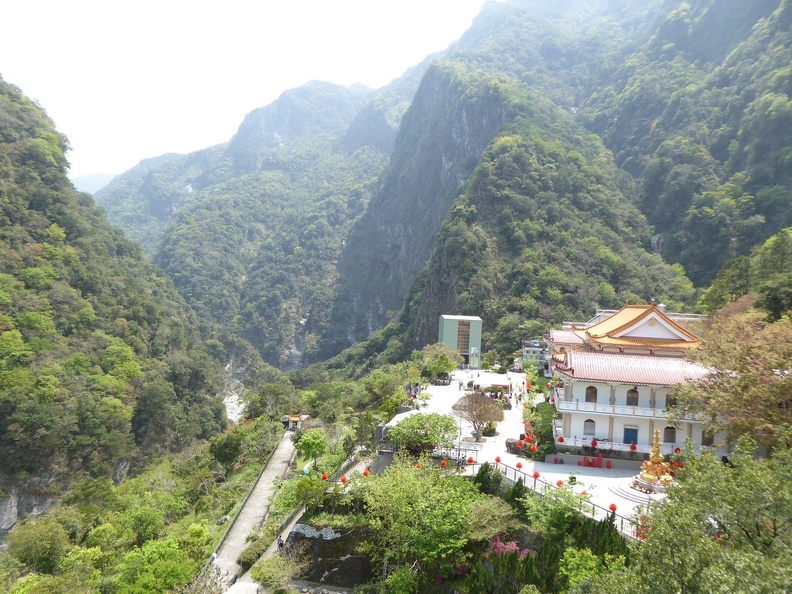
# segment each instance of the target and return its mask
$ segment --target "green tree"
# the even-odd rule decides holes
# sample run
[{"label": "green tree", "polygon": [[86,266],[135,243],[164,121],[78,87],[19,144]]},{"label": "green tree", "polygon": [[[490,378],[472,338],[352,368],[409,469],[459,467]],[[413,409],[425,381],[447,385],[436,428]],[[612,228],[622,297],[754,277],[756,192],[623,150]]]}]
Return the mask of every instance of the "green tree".
[{"label": "green tree", "polygon": [[683,455],[684,467],[677,475],[677,483],[662,503],[651,507],[644,543],[635,549],[635,556],[627,569],[621,569],[612,575],[594,579],[581,592],[634,592],[640,594],[676,594],[680,592],[785,592],[792,581],[792,489],[789,479],[789,470],[792,466],[792,450],[778,448],[767,458],[755,458],[756,443],[746,437],[741,439],[730,455],[731,464],[723,464],[718,455],[707,452],[697,456],[689,442]]},{"label": "green tree", "polygon": [[317,467],[317,460],[328,451],[329,445],[329,441],[327,435],[323,429],[317,428],[313,428],[303,432],[299,440],[295,445],[297,449],[310,459],[314,460],[314,467]]},{"label": "green tree", "polygon": [[457,423],[451,416],[434,413],[418,413],[410,416],[398,422],[395,426],[388,428],[387,439],[394,446],[406,449],[415,454],[422,451],[431,450],[437,447],[451,447],[458,433]]},{"label": "green tree", "polygon": [[68,537],[63,527],[53,520],[44,517],[16,526],[6,537],[9,554],[32,570],[44,573],[54,573],[59,569],[64,558],[68,544]]},{"label": "green tree", "polygon": [[229,472],[242,453],[242,446],[243,436],[240,431],[235,431],[221,436],[217,436],[211,440],[209,448],[210,453],[214,459],[218,461]]},{"label": "green tree", "polygon": [[449,576],[454,565],[464,562],[467,556],[465,548],[478,521],[471,513],[474,504],[483,497],[471,482],[459,476],[445,473],[425,460],[418,465],[410,458],[398,458],[386,473],[370,478],[363,493],[367,511],[366,517],[378,538],[367,541],[362,548],[376,562],[382,564],[385,576],[401,568],[408,568],[417,573],[424,582],[434,578],[435,570]]},{"label": "green tree", "polygon": [[792,359],[792,320],[785,318],[768,324],[763,313],[745,307],[746,303],[738,302],[714,316],[710,326],[702,333],[700,348],[690,355],[710,371],[699,380],[675,389],[681,411],[690,411],[703,415],[706,430],[715,435],[722,431],[731,439],[747,434],[765,446],[787,445],[778,443],[779,436],[790,437],[779,430],[792,424],[792,375],[789,371],[789,363]]}]

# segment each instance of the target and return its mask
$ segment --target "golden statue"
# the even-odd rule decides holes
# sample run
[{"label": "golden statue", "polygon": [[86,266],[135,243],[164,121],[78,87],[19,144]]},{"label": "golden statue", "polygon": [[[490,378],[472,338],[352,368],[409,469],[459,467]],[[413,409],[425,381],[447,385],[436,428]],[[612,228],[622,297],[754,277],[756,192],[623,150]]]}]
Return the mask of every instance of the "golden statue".
[{"label": "golden statue", "polygon": [[673,479],[670,473],[669,465],[665,460],[660,451],[660,431],[655,429],[653,442],[649,460],[643,462],[639,477],[642,482],[651,485],[655,485],[658,483],[664,487],[668,487]]}]

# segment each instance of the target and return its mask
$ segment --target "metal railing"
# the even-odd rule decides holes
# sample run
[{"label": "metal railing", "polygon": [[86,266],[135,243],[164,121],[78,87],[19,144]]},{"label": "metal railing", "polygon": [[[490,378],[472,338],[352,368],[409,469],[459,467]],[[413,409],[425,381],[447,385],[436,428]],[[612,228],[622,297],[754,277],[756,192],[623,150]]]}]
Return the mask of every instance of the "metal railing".
[{"label": "metal railing", "polygon": [[[631,539],[637,539],[638,525],[635,520],[621,515],[589,501],[581,496],[578,503],[578,512],[595,520],[612,519],[615,527],[622,535]],[[521,478],[525,486],[539,496],[544,496],[546,490],[560,487],[546,481],[540,477],[535,479],[533,475],[520,469],[501,463],[495,463],[495,467],[503,474],[505,479],[513,484]]]}]

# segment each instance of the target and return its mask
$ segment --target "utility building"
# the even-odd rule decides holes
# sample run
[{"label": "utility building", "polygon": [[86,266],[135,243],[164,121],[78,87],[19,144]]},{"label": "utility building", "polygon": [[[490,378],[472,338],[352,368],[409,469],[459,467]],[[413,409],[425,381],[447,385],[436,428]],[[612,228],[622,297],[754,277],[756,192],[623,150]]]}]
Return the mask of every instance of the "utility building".
[{"label": "utility building", "polygon": [[443,343],[456,350],[461,354],[466,364],[473,369],[481,368],[481,351],[482,319],[476,316],[440,315],[439,323],[438,342]]}]

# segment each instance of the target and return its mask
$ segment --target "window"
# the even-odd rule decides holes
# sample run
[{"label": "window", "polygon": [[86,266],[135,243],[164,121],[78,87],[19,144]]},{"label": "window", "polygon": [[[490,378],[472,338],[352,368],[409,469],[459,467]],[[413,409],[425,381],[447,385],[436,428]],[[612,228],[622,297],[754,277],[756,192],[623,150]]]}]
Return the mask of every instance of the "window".
[{"label": "window", "polygon": [[702,435],[701,445],[704,446],[712,446],[714,443],[714,436],[708,433],[709,432],[704,432]]},{"label": "window", "polygon": [[627,395],[627,406],[638,406],[639,394],[638,390],[633,388],[633,389],[628,390]]},{"label": "window", "polygon": [[623,443],[628,444],[637,443],[638,439],[638,427],[624,427],[624,434]]},{"label": "window", "polygon": [[593,386],[587,386],[585,394],[585,402],[590,403],[597,403],[597,388]]},{"label": "window", "polygon": [[584,422],[584,436],[596,436],[596,424],[594,420],[590,419],[586,419]]},{"label": "window", "polygon": [[470,320],[460,320],[458,324],[457,349],[460,353],[468,353],[470,344]]},{"label": "window", "polygon": [[668,426],[664,428],[663,437],[663,443],[676,443],[676,428]]}]

